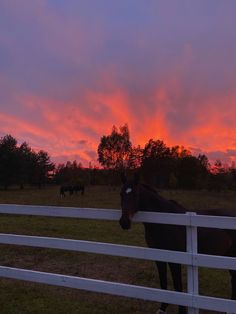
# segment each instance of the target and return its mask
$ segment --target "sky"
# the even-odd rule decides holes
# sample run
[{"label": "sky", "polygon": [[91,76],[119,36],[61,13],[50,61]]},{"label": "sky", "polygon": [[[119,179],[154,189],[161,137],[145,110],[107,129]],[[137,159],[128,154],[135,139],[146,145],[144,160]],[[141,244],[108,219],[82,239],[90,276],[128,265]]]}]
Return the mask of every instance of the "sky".
[{"label": "sky", "polygon": [[96,163],[97,157],[97,149],[101,136],[110,134],[113,125],[120,126],[128,123],[133,145],[145,145],[150,138],[163,140],[168,146],[183,145],[191,150],[194,154],[205,153],[212,161],[218,159],[228,162],[236,160],[236,0],[230,0],[81,0],[0,0],[0,137],[10,133],[20,143],[25,141],[36,151],[42,149],[48,152],[54,162],[58,163],[76,160],[87,166],[89,162]]}]

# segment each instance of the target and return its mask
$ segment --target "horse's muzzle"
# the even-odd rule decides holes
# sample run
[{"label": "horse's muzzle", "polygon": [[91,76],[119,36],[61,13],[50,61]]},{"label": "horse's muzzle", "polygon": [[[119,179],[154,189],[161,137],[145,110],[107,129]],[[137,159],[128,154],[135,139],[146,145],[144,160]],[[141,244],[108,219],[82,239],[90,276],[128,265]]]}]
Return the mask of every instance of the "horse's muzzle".
[{"label": "horse's muzzle", "polygon": [[127,230],[131,228],[131,219],[130,221],[129,217],[122,215],[119,221],[120,225],[122,228],[122,229]]}]

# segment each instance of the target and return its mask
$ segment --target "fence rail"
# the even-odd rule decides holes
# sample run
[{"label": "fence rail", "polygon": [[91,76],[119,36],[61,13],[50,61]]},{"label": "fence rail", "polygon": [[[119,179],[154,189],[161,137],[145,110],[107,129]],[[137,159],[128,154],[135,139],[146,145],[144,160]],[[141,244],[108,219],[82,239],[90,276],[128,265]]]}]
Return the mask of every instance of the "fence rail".
[{"label": "fence rail", "polygon": [[[27,215],[34,216],[62,217],[73,218],[106,220],[117,221],[120,217],[120,211],[116,209],[105,209],[83,208],[64,207],[48,206],[26,205],[4,204],[0,204],[0,213],[5,214]],[[206,227],[224,229],[229,229],[236,230],[236,217],[224,217],[204,215],[194,215],[165,213],[143,212],[138,212],[133,219],[133,221],[138,222],[143,222],[158,223],[178,225],[201,227]]]},{"label": "fence rail", "polygon": [[[199,215],[193,213],[181,214],[168,214],[148,212],[140,212],[135,215],[134,221],[139,222],[146,222],[170,224],[187,226],[187,248],[188,252],[183,252],[171,251],[132,246],[98,242],[67,239],[21,235],[9,234],[0,234],[0,243],[5,244],[24,245],[28,246],[59,249],[127,257],[150,260],[156,260],[179,263],[187,265],[188,269],[188,293],[184,293],[144,287],[125,284],[57,274],[47,273],[9,267],[0,266],[0,277],[11,278],[36,282],[80,289],[123,296],[186,306],[189,308],[188,313],[198,313],[198,309],[203,309],[236,313],[236,301],[229,300],[218,298],[202,296],[198,294],[198,267],[204,267],[236,270],[236,258],[231,257],[215,256],[196,253],[196,241],[197,227],[206,227],[230,229],[236,229],[236,217],[222,217]],[[120,210],[44,206],[18,205],[0,204],[0,213],[5,214],[59,217],[112,220],[118,220],[120,217]]]}]

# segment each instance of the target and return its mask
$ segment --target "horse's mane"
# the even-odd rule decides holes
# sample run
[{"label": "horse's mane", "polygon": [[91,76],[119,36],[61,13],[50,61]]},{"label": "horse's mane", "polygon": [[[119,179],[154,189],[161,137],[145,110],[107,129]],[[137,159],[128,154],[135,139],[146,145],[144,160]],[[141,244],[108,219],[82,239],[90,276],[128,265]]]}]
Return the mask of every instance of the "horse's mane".
[{"label": "horse's mane", "polygon": [[164,206],[164,208],[174,212],[183,212],[181,211],[186,212],[186,210],[183,205],[176,201],[171,199],[167,199],[160,195],[156,189],[144,183],[139,184],[148,192],[151,193],[154,198],[160,201]]},{"label": "horse's mane", "polygon": [[156,189],[144,183],[141,183],[141,187],[142,186],[148,190],[158,195],[157,191],[155,190]]}]

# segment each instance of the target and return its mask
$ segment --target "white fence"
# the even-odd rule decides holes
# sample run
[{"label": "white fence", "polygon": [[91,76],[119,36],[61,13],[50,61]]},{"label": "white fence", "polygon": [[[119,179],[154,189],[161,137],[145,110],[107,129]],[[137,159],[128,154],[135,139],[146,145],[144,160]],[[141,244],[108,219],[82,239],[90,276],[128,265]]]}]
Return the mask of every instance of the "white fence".
[{"label": "white fence", "polygon": [[[128,257],[155,261],[155,260],[171,262],[187,265],[188,285],[188,289],[187,293],[183,293],[140,286],[91,279],[22,269],[0,266],[0,277],[10,278],[74,288],[96,292],[106,293],[115,295],[186,306],[188,307],[188,313],[198,313],[198,309],[214,310],[219,312],[236,313],[236,301],[199,295],[198,288],[198,266],[204,267],[236,270],[236,258],[206,255],[197,253],[197,226],[205,227],[229,229],[236,229],[236,218],[199,215],[191,212],[186,214],[169,214],[145,212],[140,212],[135,215],[133,220],[137,222],[152,222],[168,224],[183,225],[187,226],[187,252],[182,252],[153,249],[141,247],[76,240],[47,237],[28,236],[9,234],[0,234],[0,243],[5,244],[24,245],[29,246],[77,251]],[[118,220],[121,212],[117,210],[43,206],[17,205],[8,205],[2,204],[0,207],[0,213],[7,214],[28,215],[79,218],[110,220]]]}]

